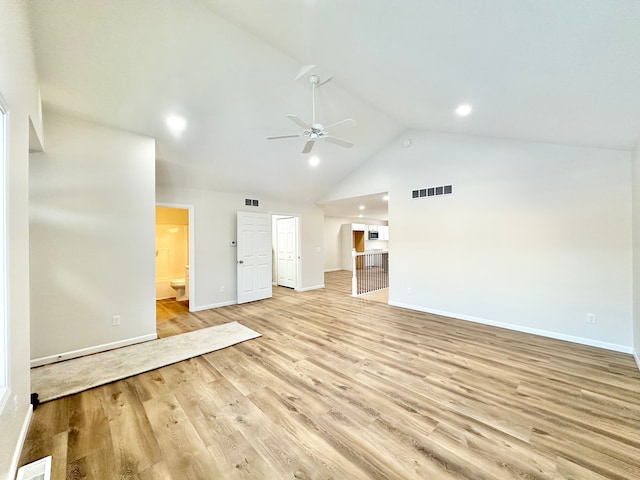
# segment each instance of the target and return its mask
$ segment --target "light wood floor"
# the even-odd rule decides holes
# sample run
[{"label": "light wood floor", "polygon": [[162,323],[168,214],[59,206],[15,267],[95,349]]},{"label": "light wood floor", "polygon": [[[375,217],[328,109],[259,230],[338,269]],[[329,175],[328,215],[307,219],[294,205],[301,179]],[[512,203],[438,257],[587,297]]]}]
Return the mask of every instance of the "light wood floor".
[{"label": "light wood floor", "polygon": [[165,336],[235,320],[262,333],[264,337],[42,405],[35,411],[20,464],[52,454],[54,479],[456,479],[640,479],[640,375],[631,356],[397,308],[349,296],[350,276],[338,271],[326,275],[326,289],[302,293],[276,287],[273,299],[190,314],[177,302],[160,302],[158,309],[158,331]]},{"label": "light wood floor", "polygon": [[358,296],[363,299],[385,303],[389,302],[388,292],[388,288],[378,290],[360,295]]}]

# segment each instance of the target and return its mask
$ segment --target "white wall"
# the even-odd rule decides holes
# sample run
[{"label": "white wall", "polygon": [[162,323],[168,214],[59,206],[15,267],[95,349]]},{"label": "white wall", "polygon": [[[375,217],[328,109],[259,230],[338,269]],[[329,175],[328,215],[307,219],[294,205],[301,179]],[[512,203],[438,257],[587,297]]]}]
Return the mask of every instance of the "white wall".
[{"label": "white wall", "polygon": [[8,104],[10,116],[8,130],[9,149],[6,187],[8,192],[7,221],[7,253],[8,275],[7,307],[8,315],[8,373],[11,392],[9,402],[0,414],[0,479],[13,479],[18,458],[20,446],[26,432],[31,411],[30,400],[29,347],[29,284],[28,177],[29,125],[31,120],[37,132],[41,134],[41,123],[36,75],[26,13],[24,3],[11,0],[0,0],[0,92]]},{"label": "white wall", "polygon": [[341,257],[342,253],[341,236],[341,225],[349,223],[358,223],[350,218],[340,217],[324,216],[324,249],[325,253],[324,266],[324,271],[332,271],[342,269],[342,264]]},{"label": "white wall", "polygon": [[236,270],[236,248],[230,246],[230,240],[236,240],[236,211],[253,211],[296,216],[300,217],[302,274],[300,285],[302,290],[322,287],[324,283],[323,270],[323,213],[316,205],[285,202],[273,199],[259,198],[261,207],[245,207],[245,198],[257,198],[252,196],[193,189],[181,189],[159,186],[156,190],[157,203],[194,205],[195,238],[194,242],[195,252],[191,253],[190,279],[193,284],[189,307],[194,311],[237,303]]},{"label": "white wall", "polygon": [[634,331],[633,340],[634,354],[637,365],[640,369],[640,141],[632,154],[632,179],[633,201],[632,213],[633,225],[633,327]]},{"label": "white wall", "polygon": [[[632,335],[631,278],[631,208],[630,153],[626,152],[423,132],[408,132],[413,139],[412,148],[402,148],[399,141],[389,146],[343,181],[324,201],[363,195],[380,191],[389,191],[389,222],[393,229],[389,244],[393,260],[390,265],[390,303],[567,339],[630,352]],[[411,189],[453,184],[454,194],[413,200]],[[589,313],[597,315],[596,325],[585,322]]]},{"label": "white wall", "polygon": [[[31,359],[43,359],[60,354],[75,356],[71,352],[100,350],[155,337],[155,141],[150,138],[90,123],[52,112],[45,112],[44,124],[47,141],[45,153],[32,154],[30,168],[31,276]],[[121,326],[112,326],[112,318],[115,314],[121,317]]]}]

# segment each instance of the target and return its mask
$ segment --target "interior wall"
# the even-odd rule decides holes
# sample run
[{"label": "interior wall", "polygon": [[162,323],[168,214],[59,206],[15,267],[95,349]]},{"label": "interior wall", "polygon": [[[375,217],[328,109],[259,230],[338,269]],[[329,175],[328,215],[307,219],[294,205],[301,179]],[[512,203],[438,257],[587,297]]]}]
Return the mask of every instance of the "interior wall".
[{"label": "interior wall", "polygon": [[[37,359],[96,348],[100,350],[155,337],[155,189],[155,141],[151,138],[94,124],[56,113],[45,112],[44,123],[47,140],[47,153],[32,154],[30,169],[31,275],[31,357]],[[113,316],[120,316],[120,326],[112,326]]]},{"label": "interior wall", "polygon": [[[324,201],[363,195],[380,191],[389,191],[389,222],[393,229],[389,244],[393,262],[390,268],[390,304],[403,306],[629,352],[632,338],[631,243],[631,160],[629,152],[412,131],[406,134],[414,140],[410,148],[401,148],[401,140],[390,145],[339,184]],[[410,198],[412,189],[453,184],[453,194],[415,199]],[[590,314],[595,315],[596,323],[587,323]]]},{"label": "interior wall", "polygon": [[[282,201],[251,195],[243,195],[195,189],[186,189],[158,186],[156,190],[156,198],[159,203],[188,204],[194,205],[195,229],[195,264],[191,264],[190,277],[195,284],[194,296],[190,300],[190,307],[193,311],[233,304],[237,301],[236,269],[237,253],[235,247],[230,246],[230,242],[236,239],[236,211],[254,211],[299,217],[302,269],[300,283],[300,290],[319,288],[324,286],[323,266],[324,262],[323,245],[323,229],[324,221],[322,212],[316,205]],[[245,207],[245,198],[259,198],[260,207]]]},{"label": "interior wall", "polygon": [[632,153],[632,183],[633,197],[632,212],[633,234],[633,331],[633,340],[634,356],[639,369],[640,367],[640,141]]},{"label": "interior wall", "polygon": [[182,225],[187,226],[189,223],[189,210],[185,208],[161,207],[156,207],[156,213],[155,222],[156,224],[173,225]]},{"label": "interior wall", "polygon": [[341,254],[342,256],[341,239],[341,228],[342,224],[353,223],[353,219],[341,217],[324,216],[324,247],[325,251],[324,268],[325,271],[333,271],[342,269]]},{"label": "interior wall", "polygon": [[8,151],[6,177],[7,204],[6,208],[7,288],[7,301],[6,308],[8,320],[8,385],[10,389],[9,401],[0,413],[0,479],[13,479],[18,460],[19,448],[26,432],[31,411],[30,401],[29,344],[29,235],[28,212],[29,124],[33,125],[38,134],[42,134],[37,80],[25,6],[26,2],[18,2],[11,0],[0,0],[0,92],[9,106]]}]

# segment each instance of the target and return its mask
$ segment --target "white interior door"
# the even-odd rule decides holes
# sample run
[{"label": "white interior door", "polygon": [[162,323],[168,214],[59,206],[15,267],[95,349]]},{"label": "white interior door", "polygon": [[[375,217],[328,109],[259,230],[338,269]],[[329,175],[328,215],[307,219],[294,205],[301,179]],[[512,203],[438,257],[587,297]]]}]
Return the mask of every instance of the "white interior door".
[{"label": "white interior door", "polygon": [[276,220],[277,248],[277,284],[281,286],[297,289],[297,244],[296,221],[295,217],[288,218],[279,218]]},{"label": "white interior door", "polygon": [[264,213],[244,212],[237,212],[237,280],[238,304],[272,297],[272,249],[270,216]]}]

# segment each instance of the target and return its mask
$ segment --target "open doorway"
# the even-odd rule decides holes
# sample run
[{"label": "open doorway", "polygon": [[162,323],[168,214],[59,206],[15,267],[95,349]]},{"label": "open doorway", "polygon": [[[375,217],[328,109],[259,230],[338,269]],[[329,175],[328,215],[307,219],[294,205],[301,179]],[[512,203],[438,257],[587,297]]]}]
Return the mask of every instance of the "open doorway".
[{"label": "open doorway", "polygon": [[194,251],[193,244],[194,236],[193,207],[189,205],[165,204],[157,204],[155,232],[156,244],[155,256],[156,260],[156,316],[158,330],[162,321],[192,310],[196,304],[194,296]]},{"label": "open doorway", "polygon": [[347,271],[352,276],[352,295],[379,302],[388,303],[390,283],[390,268],[391,242],[389,241],[391,226],[389,219],[389,196],[386,191],[373,194],[330,201],[319,205],[324,211],[324,224],[325,272]]},{"label": "open doorway", "polygon": [[299,290],[300,268],[299,217],[294,215],[272,215],[273,277],[273,285]]}]

